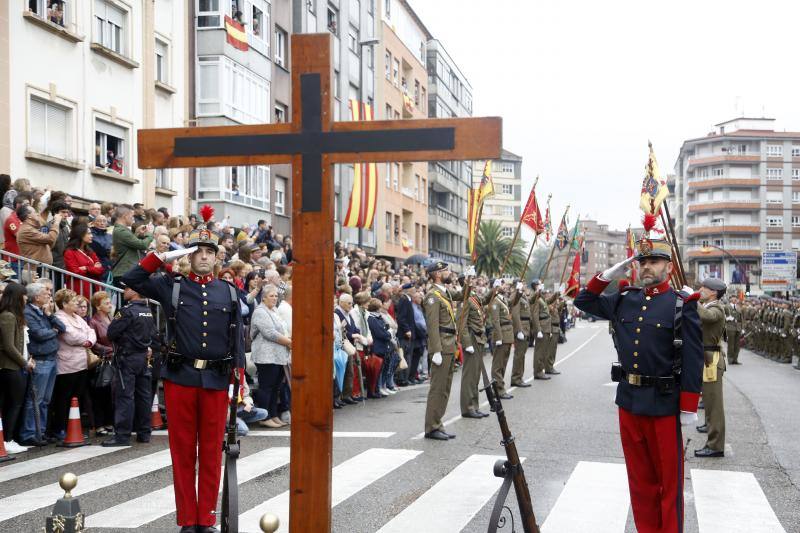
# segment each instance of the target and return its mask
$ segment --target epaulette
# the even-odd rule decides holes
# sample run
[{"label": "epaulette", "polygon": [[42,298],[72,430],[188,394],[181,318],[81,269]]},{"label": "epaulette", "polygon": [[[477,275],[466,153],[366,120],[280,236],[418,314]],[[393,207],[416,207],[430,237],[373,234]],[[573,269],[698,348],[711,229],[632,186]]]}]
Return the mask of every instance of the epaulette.
[{"label": "epaulette", "polygon": [[700,294],[699,292],[694,292],[688,296],[685,292],[681,291],[676,291],[676,294],[686,303],[699,300]]}]

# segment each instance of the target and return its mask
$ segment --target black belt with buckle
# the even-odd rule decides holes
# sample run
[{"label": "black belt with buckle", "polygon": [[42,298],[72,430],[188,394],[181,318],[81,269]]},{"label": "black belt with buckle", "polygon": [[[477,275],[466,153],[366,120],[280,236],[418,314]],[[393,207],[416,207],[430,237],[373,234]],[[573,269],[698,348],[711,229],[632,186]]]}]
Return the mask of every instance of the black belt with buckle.
[{"label": "black belt with buckle", "polygon": [[717,345],[712,345],[714,346],[703,346],[703,350],[709,352],[719,352],[721,351],[721,347]]},{"label": "black belt with buckle", "polygon": [[511,325],[512,323],[511,321],[505,320],[500,320],[499,322],[501,326]]},{"label": "black belt with buckle", "polygon": [[224,374],[230,371],[233,360],[233,358],[229,357],[222,359],[217,359],[209,360],[192,358],[176,352],[170,352],[167,356],[167,361],[168,365],[175,365],[186,364],[197,370],[206,370],[204,369],[214,370]]},{"label": "black belt with buckle", "polygon": [[623,381],[633,386],[642,387],[655,386],[661,390],[671,390],[675,385],[676,381],[674,376],[658,377],[660,376],[648,376],[630,373],[623,370],[619,379],[615,379],[612,373],[612,379],[615,381]]},{"label": "black belt with buckle", "polygon": [[454,335],[456,334],[456,330],[452,328],[446,327],[440,327],[439,329],[440,331],[445,333]]}]

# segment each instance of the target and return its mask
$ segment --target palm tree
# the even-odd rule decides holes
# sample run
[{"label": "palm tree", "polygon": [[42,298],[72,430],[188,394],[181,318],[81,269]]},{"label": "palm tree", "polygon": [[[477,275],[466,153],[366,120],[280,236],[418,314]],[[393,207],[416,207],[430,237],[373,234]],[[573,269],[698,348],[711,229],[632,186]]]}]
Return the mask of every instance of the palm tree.
[{"label": "palm tree", "polygon": [[[477,255],[475,264],[477,273],[491,277],[499,275],[505,256],[511,245],[512,239],[502,235],[502,227],[498,221],[485,221],[480,224],[475,246]],[[506,266],[505,273],[510,273],[518,274],[522,270],[526,257],[526,242],[519,238],[516,243]]]}]

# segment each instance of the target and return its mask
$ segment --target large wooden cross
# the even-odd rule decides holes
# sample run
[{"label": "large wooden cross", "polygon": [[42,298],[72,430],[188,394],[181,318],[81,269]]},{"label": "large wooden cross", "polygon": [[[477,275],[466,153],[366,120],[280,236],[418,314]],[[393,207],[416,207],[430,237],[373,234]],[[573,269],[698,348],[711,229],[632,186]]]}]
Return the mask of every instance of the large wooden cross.
[{"label": "large wooden cross", "polygon": [[292,231],[295,265],[293,272],[292,417],[290,479],[290,530],[294,532],[325,532],[331,529],[332,416],[334,255],[334,195],[332,164],[339,163],[494,159],[499,158],[501,150],[501,118],[483,118],[353,122],[333,122],[331,85],[332,69],[330,58],[331,34],[292,35],[291,51],[292,91],[292,119],[291,123],[140,130],[138,134],[138,164],[142,169],[262,165],[291,163],[293,168],[292,201]]}]

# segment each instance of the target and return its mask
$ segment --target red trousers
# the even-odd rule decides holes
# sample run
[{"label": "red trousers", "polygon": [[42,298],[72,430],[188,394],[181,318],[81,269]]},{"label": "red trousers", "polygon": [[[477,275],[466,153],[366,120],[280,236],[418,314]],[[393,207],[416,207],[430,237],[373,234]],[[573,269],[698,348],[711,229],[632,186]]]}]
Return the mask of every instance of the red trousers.
[{"label": "red trousers", "polygon": [[680,421],[677,415],[659,417],[635,415],[621,408],[619,412],[620,433],[626,464],[631,502],[635,524],[639,533],[682,533],[684,509],[683,492],[684,467],[683,460],[683,445]]},{"label": "red trousers", "polygon": [[365,357],[363,371],[365,375],[368,393],[376,393],[376,387],[383,360],[380,357],[373,355]]},{"label": "red trousers", "polygon": [[[165,403],[169,421],[168,437],[173,468],[174,487],[178,526],[200,525],[213,526],[217,520],[212,513],[216,508],[220,482],[222,455],[222,446],[228,409],[228,396],[225,390],[220,391],[184,386],[164,380]],[[199,457],[199,471],[196,477],[196,466]]]}]

